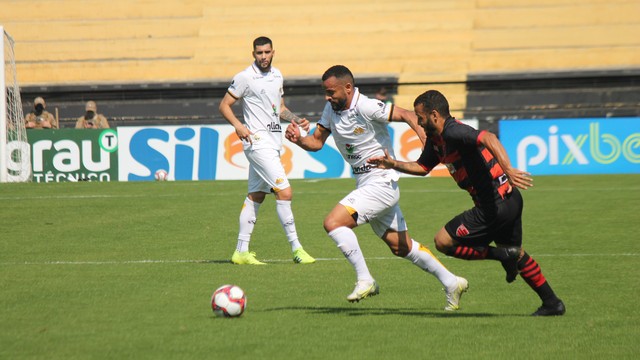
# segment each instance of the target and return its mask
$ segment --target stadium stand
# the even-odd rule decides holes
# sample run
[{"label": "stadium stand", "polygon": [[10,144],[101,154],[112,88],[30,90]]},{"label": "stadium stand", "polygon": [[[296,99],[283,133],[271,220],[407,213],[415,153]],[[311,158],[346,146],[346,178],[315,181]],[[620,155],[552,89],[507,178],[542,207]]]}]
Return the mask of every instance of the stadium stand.
[{"label": "stadium stand", "polygon": [[[640,116],[640,104],[627,94],[637,92],[640,64],[640,1],[634,0],[399,0],[304,1],[272,0],[261,2],[237,0],[232,3],[212,0],[163,1],[93,0],[46,0],[35,2],[8,0],[3,3],[0,21],[16,40],[18,78],[22,85],[24,100],[41,94],[60,109],[61,123],[78,116],[87,98],[95,99],[107,115],[115,117],[115,124],[219,122],[216,103],[231,77],[250,62],[251,41],[258,35],[268,35],[275,41],[276,63],[287,79],[289,99],[306,107],[297,110],[314,116],[322,102],[317,90],[308,89],[319,84],[318,77],[329,66],[338,63],[348,65],[370,90],[381,84],[393,90],[395,103],[411,109],[415,95],[433,86],[446,93],[456,117],[481,117],[484,109],[492,108],[491,118],[506,116],[527,116],[527,107],[511,101],[507,115],[501,115],[500,96],[483,96],[494,87],[525,89],[524,99],[539,96],[546,89],[526,87],[535,79],[549,83],[548,79],[561,78],[577,92],[593,90],[591,84],[598,82],[595,91],[615,90],[623,96],[606,100]],[[554,102],[554,107],[567,108],[567,112],[554,112],[559,116],[576,116],[570,95],[563,96],[569,103]],[[611,107],[605,105],[601,114],[611,114]]]}]

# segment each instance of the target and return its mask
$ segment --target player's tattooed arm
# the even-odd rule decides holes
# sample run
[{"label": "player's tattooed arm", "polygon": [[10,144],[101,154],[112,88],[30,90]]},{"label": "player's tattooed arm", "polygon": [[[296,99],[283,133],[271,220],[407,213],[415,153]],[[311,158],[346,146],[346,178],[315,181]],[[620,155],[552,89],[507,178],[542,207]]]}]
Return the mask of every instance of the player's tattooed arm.
[{"label": "player's tattooed arm", "polygon": [[288,108],[282,106],[280,114],[280,119],[289,122],[298,124],[303,130],[308,132],[309,130],[309,125],[310,127],[309,121],[303,118],[301,118],[291,112]]},{"label": "player's tattooed arm", "polygon": [[288,122],[294,122],[299,123],[302,119],[296,115],[292,113],[289,109],[285,109],[281,111],[280,116],[281,119]]}]

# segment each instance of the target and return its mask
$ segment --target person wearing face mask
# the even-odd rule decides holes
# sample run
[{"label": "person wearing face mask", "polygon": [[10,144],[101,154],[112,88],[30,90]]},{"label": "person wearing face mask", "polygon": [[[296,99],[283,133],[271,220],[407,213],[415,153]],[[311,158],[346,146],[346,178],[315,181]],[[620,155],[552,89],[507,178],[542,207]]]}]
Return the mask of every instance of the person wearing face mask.
[{"label": "person wearing face mask", "polygon": [[34,111],[28,114],[25,118],[25,125],[27,129],[59,129],[58,123],[53,115],[46,110],[46,103],[42,97],[38,97],[34,99]]},{"label": "person wearing face mask", "polygon": [[105,116],[97,112],[97,104],[93,101],[87,101],[85,108],[86,112],[83,116],[79,117],[74,128],[79,129],[101,129],[110,128],[107,120]]}]

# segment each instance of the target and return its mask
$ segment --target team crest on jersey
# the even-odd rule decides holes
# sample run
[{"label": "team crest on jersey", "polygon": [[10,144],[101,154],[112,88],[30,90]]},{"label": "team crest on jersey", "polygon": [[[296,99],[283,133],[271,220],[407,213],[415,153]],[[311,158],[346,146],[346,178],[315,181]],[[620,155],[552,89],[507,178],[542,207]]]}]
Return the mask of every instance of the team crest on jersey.
[{"label": "team crest on jersey", "polygon": [[365,133],[365,129],[362,127],[359,126],[355,128],[353,132],[354,135],[360,135],[364,133]]},{"label": "team crest on jersey", "polygon": [[275,104],[272,104],[273,115],[274,117],[278,117],[277,113],[277,109]]}]

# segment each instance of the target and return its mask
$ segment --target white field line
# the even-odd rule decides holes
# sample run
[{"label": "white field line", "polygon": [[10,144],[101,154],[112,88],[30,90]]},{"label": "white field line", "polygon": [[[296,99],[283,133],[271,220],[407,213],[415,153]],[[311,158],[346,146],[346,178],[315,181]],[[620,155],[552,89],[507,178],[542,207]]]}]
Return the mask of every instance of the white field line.
[{"label": "white field line", "polygon": [[[154,192],[149,192],[140,194],[119,194],[115,195],[111,194],[65,195],[54,195],[12,196],[8,195],[0,196],[0,200],[5,200],[9,201],[16,200],[32,200],[55,199],[87,199],[130,198],[159,197],[185,197],[184,193],[165,194]],[[624,188],[616,187],[576,187],[548,188],[533,188],[528,191],[543,192],[589,192],[618,191],[622,190],[629,191],[640,191],[640,187],[633,186]],[[297,195],[312,194],[348,194],[354,187],[348,186],[349,187],[329,188],[318,191],[296,191]],[[424,189],[401,189],[401,194],[418,193],[458,193],[463,191],[457,188],[434,190],[426,188]],[[199,197],[222,197],[231,196],[238,197],[243,195],[236,192],[229,191],[225,192],[203,189],[204,190],[196,195]]]},{"label": "white field line", "polygon": [[[149,259],[145,260],[127,260],[119,261],[115,260],[105,261],[36,261],[14,262],[0,262],[0,266],[23,265],[118,265],[141,264],[167,264],[190,263],[220,263],[231,262],[225,259],[223,260],[160,260],[154,260]],[[640,255],[636,253],[599,254],[532,254],[532,257],[635,257]],[[401,260],[397,257],[367,257],[366,260]],[[291,262],[291,259],[269,259],[261,261],[270,263]],[[337,258],[316,258],[317,261],[339,261],[346,260],[342,257]],[[450,259],[454,259],[451,257],[444,257]]]}]

